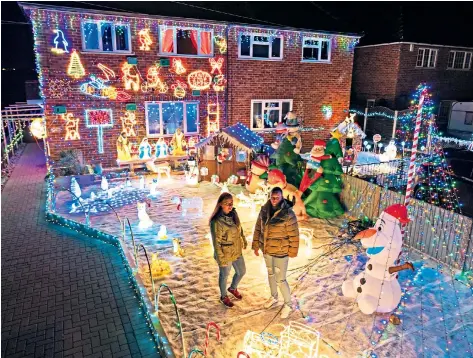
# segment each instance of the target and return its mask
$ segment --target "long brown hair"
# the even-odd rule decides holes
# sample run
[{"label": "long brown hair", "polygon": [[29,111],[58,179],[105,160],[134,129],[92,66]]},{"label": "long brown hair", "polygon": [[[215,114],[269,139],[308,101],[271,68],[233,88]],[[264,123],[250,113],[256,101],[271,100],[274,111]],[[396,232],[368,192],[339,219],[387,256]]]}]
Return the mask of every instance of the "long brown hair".
[{"label": "long brown hair", "polygon": [[[211,216],[210,215],[209,223],[211,223],[222,211],[221,203],[226,200],[232,199],[233,201],[233,195],[227,192],[228,193],[222,193],[219,197],[217,203],[213,212]],[[237,213],[235,209],[233,208],[229,215],[232,216],[233,220],[234,221],[236,225],[240,226],[240,221]]]}]

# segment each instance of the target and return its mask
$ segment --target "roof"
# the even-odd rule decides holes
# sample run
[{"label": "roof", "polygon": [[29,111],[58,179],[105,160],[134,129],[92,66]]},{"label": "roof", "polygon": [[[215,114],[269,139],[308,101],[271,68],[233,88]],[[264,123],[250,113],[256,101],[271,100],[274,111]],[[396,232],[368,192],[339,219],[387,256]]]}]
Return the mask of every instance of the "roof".
[{"label": "roof", "polygon": [[[311,32],[348,36],[359,37],[363,34],[353,33],[347,24],[328,18],[324,12],[319,10],[309,2],[272,2],[269,10],[267,2],[244,2],[240,1],[232,2],[182,2],[174,1],[144,2],[140,1],[132,2],[74,2],[74,7],[69,7],[71,2],[40,2],[19,2],[20,6],[26,9],[33,8],[48,9],[52,11],[73,12],[79,12],[85,14],[99,14],[113,16],[149,18],[164,18],[175,21],[206,22],[223,25],[249,26],[290,31]],[[289,15],[297,10],[297,18]]]},{"label": "roof", "polygon": [[428,44],[427,43],[407,42],[391,42],[389,43],[374,44],[372,45],[357,46],[357,48],[362,48],[377,47],[381,46],[400,45],[405,44],[410,45],[410,44],[423,46],[444,47],[460,49],[473,49],[473,45],[470,47],[461,46],[449,45]]},{"label": "roof", "polygon": [[252,131],[247,127],[240,123],[235,124],[235,125],[222,129],[217,133],[211,135],[200,142],[196,144],[196,148],[199,149],[205,146],[212,144],[213,140],[218,138],[219,140],[227,142],[240,150],[251,151],[260,149],[260,148],[264,141],[265,140],[256,133]]}]

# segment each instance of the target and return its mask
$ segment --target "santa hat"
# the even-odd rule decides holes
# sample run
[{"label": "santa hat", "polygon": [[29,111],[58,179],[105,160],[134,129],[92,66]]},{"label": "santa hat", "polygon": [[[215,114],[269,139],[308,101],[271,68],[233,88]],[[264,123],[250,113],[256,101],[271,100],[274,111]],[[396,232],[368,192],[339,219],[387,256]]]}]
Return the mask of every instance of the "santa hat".
[{"label": "santa hat", "polygon": [[394,204],[385,209],[384,212],[390,215],[399,220],[402,224],[406,224],[409,223],[410,219],[408,217],[407,207],[401,204]]},{"label": "santa hat", "polygon": [[268,176],[268,183],[273,185],[276,184],[281,183],[285,183],[286,181],[286,177],[282,171],[278,169],[273,169],[269,171]]},{"label": "santa hat", "polygon": [[252,161],[251,165],[258,168],[263,169],[266,171],[268,170],[269,166],[269,161],[268,157],[264,155],[261,155],[256,158],[256,159]]},{"label": "santa hat", "polygon": [[325,148],[326,146],[326,142],[320,139],[316,139],[314,142],[313,146],[321,146]]}]

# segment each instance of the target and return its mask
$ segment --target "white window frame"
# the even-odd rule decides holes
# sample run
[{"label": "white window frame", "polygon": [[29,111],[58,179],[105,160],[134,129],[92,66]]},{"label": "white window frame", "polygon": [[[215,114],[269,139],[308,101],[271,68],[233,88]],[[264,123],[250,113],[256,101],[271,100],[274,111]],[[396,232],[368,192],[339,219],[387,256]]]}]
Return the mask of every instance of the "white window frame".
[{"label": "white window frame", "polygon": [[253,117],[254,113],[253,114],[254,103],[261,103],[263,104],[262,109],[262,113],[264,113],[265,109],[270,109],[275,107],[269,107],[264,103],[268,103],[279,102],[280,115],[279,122],[281,122],[285,119],[281,116],[283,115],[282,110],[282,103],[284,102],[288,102],[290,103],[290,107],[289,111],[293,111],[293,99],[258,99],[256,100],[251,100],[251,107],[250,114],[251,112],[250,123],[250,129],[253,131],[263,132],[266,131],[271,131],[275,129],[273,128],[254,128],[253,125],[253,121],[254,121]]},{"label": "white window frame", "polygon": [[[173,26],[159,25],[159,45],[158,54],[162,56],[190,57],[197,57],[210,58],[214,57],[214,29],[207,29],[190,27],[180,26]],[[198,32],[197,37],[197,49],[198,53],[197,55],[187,54],[177,54],[177,29],[184,30],[195,30]],[[162,30],[167,30],[172,28],[173,32],[173,52],[163,52],[162,49],[162,43],[163,45],[162,36],[166,32]],[[211,44],[211,53],[208,55],[204,54],[200,54],[201,44],[201,32],[210,32],[211,34],[210,40]]]},{"label": "white window frame", "polygon": [[[80,30],[81,32],[82,48],[82,52],[89,52],[109,54],[132,54],[132,46],[131,31],[130,24],[123,23],[119,22],[110,21],[94,20],[84,20],[81,22],[81,26]],[[99,45],[99,49],[88,49],[86,48],[84,32],[83,29],[86,23],[96,23],[98,26],[98,32],[99,40],[98,38]],[[129,50],[116,50],[116,41],[115,26],[126,26],[128,31],[128,44]],[[110,23],[112,26],[112,41],[113,51],[104,51],[103,46],[101,26],[102,23]]]},{"label": "white window frame", "polygon": [[[302,45],[301,62],[318,63],[330,63],[331,61],[331,52],[332,46],[331,39],[314,37],[306,36],[308,37],[303,37],[302,41]],[[314,60],[304,59],[304,55],[303,52],[304,48],[318,48],[319,50],[319,58],[318,60]],[[320,59],[322,50],[322,45],[321,41],[325,41],[328,42],[328,58],[329,59],[325,60]],[[319,41],[319,45],[305,45],[305,40],[314,40]]]},{"label": "white window frame", "polygon": [[[452,67],[449,67],[447,61],[447,69],[452,70],[470,70],[471,68],[471,64],[473,56],[473,52],[465,51],[459,51],[453,50],[449,52],[449,58],[451,53],[455,54],[453,56],[453,58]],[[455,62],[455,58],[457,54],[457,53],[461,52],[465,53],[462,68],[455,68],[454,66]],[[468,54],[470,54],[470,59],[468,64],[466,64],[467,53]]]},{"label": "white window frame", "polygon": [[[267,61],[280,61],[283,59],[284,39],[283,35],[273,36],[271,34],[251,33],[240,33],[238,37],[238,59],[247,59]],[[280,38],[280,57],[271,57],[272,51],[272,41],[265,42],[261,41],[255,41],[253,36],[266,37],[270,38],[272,37],[276,38]],[[269,45],[268,54],[269,58],[253,57],[253,44],[258,44]],[[250,56],[241,55],[241,42],[242,36],[250,36]]]},{"label": "white window frame", "polygon": [[[183,116],[183,133],[186,135],[199,135],[199,121],[200,101],[145,101],[145,114],[146,132],[148,138],[171,137],[174,135],[172,134],[164,134],[163,116],[162,109],[162,104],[167,103],[184,103]],[[149,134],[148,110],[148,106],[151,104],[159,104],[160,125],[160,129],[159,134]],[[197,125],[197,132],[187,132],[187,112],[186,108],[187,104],[197,104],[197,119],[196,117]]]},{"label": "white window frame", "polygon": [[[436,66],[438,55],[438,49],[428,48],[419,48],[417,52],[416,59],[416,68],[436,68]],[[422,62],[420,66],[419,67],[417,63],[418,61],[419,51],[423,50],[422,61]],[[423,66],[426,50],[429,50],[429,57],[427,62],[427,66]],[[430,66],[430,62],[432,54],[433,53],[435,53],[435,57],[434,61],[433,66]]]}]

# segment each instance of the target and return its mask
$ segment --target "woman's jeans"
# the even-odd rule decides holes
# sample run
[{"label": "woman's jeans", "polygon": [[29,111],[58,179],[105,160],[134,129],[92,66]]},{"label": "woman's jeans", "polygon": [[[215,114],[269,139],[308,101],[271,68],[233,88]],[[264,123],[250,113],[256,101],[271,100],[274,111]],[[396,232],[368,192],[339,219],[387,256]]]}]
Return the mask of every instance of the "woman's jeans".
[{"label": "woman's jeans", "polygon": [[235,273],[233,277],[232,282],[230,287],[236,290],[239,283],[246,272],[246,268],[245,263],[243,256],[240,256],[237,260],[228,265],[223,267],[219,267],[219,285],[222,299],[227,295],[227,280],[231,270],[232,265],[234,267]]},{"label": "woman's jeans", "polygon": [[266,265],[268,272],[268,278],[271,294],[272,297],[277,300],[278,298],[278,293],[277,288],[278,286],[284,299],[285,304],[291,307],[291,298],[290,289],[288,284],[286,280],[286,276],[288,265],[289,257],[287,256],[282,258],[271,256],[265,253],[264,257]]}]

